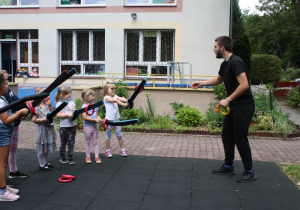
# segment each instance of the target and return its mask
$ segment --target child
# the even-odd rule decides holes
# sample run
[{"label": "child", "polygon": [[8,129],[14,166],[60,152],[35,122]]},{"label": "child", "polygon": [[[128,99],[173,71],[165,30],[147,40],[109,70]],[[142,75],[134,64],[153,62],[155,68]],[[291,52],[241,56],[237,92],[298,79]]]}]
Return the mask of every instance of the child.
[{"label": "child", "polygon": [[[119,113],[118,104],[122,106],[127,107],[128,106],[127,101],[128,100],[123,97],[119,97],[115,94],[116,88],[114,84],[115,83],[107,82],[104,86],[104,103],[106,111],[105,119],[110,120],[119,120],[120,116]],[[109,125],[107,130],[106,131],[106,141],[105,139],[106,151],[105,156],[112,159],[113,155],[111,154],[110,145],[110,140],[113,128],[115,129],[116,135],[118,139],[121,150],[121,151],[120,155],[124,157],[128,156],[125,150],[124,146],[124,142],[121,129],[121,126],[115,126]]]},{"label": "child", "polygon": [[[98,108],[95,108],[94,111],[90,110],[89,113],[93,115],[89,116],[85,113],[81,114],[84,121],[84,126],[83,130],[85,138],[85,143],[86,163],[91,163],[90,150],[90,145],[91,139],[93,142],[94,151],[95,157],[95,162],[99,164],[102,163],[102,162],[99,156],[98,134],[98,127],[95,125],[101,123],[101,119],[98,115]],[[86,107],[86,106],[94,101],[95,97],[95,92],[91,89],[86,89],[82,92],[81,96],[83,103],[82,108]]]},{"label": "child", "polygon": [[[55,151],[56,147],[56,133],[54,127],[54,123],[48,124],[47,125],[47,120],[46,118],[47,114],[53,111],[52,103],[50,100],[50,96],[48,96],[41,101],[40,105],[35,108],[36,110],[37,116],[32,116],[32,121],[38,125],[37,141],[36,142],[38,156],[39,164],[39,170],[46,171],[52,171],[52,168],[54,168],[47,160],[48,153],[52,153]],[[41,87],[36,89],[35,94],[38,94],[40,93],[45,89]]]},{"label": "child", "polygon": [[[0,201],[14,201],[19,199],[19,195],[15,195],[19,192],[19,190],[12,188],[6,186],[6,169],[8,164],[9,150],[10,152],[11,137],[13,132],[14,126],[13,122],[19,118],[28,114],[28,108],[24,108],[13,114],[11,110],[0,114]],[[0,108],[8,104],[7,100],[1,96],[7,93],[7,85],[5,81],[5,75],[0,71]]]},{"label": "child", "polygon": [[[64,164],[68,163],[72,165],[76,163],[75,162],[73,158],[73,150],[75,142],[76,130],[76,120],[69,120],[72,116],[75,109],[75,104],[73,101],[69,101],[71,94],[71,90],[67,87],[63,86],[58,88],[58,91],[55,96],[55,99],[57,103],[56,106],[57,108],[63,101],[67,100],[68,101],[68,105],[61,110],[57,115],[58,118],[60,118],[60,131],[59,129],[61,143],[60,150],[60,162]],[[66,145],[68,145],[68,159],[66,159],[65,155],[66,149]]]},{"label": "child", "polygon": [[[25,178],[29,176],[19,171],[17,167],[16,154],[18,146],[19,129],[19,125],[21,121],[19,118],[18,120],[14,121],[14,128],[13,133],[11,139],[11,143],[9,155],[9,170],[10,168],[9,178]],[[11,103],[19,99],[8,87],[7,89],[7,93],[2,96],[9,102],[7,103]],[[6,70],[0,70],[4,75],[6,83],[7,86],[9,82],[8,79],[8,75]],[[22,108],[18,107],[20,106],[16,106],[12,108],[12,112],[14,113]],[[8,179],[7,181],[7,185],[13,185]]]}]

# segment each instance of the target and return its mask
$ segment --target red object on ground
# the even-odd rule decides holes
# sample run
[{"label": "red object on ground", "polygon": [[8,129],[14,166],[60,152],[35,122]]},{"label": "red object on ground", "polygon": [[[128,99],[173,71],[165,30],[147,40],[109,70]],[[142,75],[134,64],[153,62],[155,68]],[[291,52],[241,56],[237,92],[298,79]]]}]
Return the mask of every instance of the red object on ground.
[{"label": "red object on ground", "polygon": [[[300,86],[299,85],[299,83],[295,82],[280,82],[278,81],[274,83],[274,87],[275,89],[278,88],[277,90],[274,90],[274,95],[278,97],[286,97],[289,92],[289,90],[286,88],[292,88]],[[282,89],[281,89],[279,88],[284,88]],[[285,88],[287,89],[283,89]]]}]

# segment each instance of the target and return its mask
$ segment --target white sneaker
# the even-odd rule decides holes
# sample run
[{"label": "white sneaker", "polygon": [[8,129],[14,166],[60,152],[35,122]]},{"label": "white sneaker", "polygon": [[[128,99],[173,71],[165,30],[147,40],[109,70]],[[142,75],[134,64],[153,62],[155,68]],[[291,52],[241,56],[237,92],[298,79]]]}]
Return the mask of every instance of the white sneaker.
[{"label": "white sneaker", "polygon": [[10,193],[15,194],[15,195],[19,193],[19,190],[14,188],[8,187],[8,185],[6,189],[10,192]]},{"label": "white sneaker", "polygon": [[105,156],[108,158],[112,158],[113,156],[111,153],[111,151],[106,151]]},{"label": "white sneaker", "polygon": [[10,190],[6,190],[4,194],[2,195],[0,195],[0,201],[15,201],[19,199],[21,197],[18,195],[16,195],[10,192],[8,191]]}]

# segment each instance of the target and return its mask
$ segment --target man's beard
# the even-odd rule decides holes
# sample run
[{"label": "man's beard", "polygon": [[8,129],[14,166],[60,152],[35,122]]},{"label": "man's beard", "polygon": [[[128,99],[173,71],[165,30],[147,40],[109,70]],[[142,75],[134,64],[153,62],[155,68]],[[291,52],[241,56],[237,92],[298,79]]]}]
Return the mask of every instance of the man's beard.
[{"label": "man's beard", "polygon": [[219,58],[217,59],[222,58],[223,58],[221,52],[220,48],[219,50],[216,54],[216,58]]}]

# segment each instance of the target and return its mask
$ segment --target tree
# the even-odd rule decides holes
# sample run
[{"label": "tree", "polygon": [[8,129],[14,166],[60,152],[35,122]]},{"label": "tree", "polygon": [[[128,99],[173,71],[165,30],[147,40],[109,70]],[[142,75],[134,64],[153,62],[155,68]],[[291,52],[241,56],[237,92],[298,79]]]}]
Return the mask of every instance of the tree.
[{"label": "tree", "polygon": [[263,13],[262,17],[257,14],[245,14],[245,18],[246,22],[245,24],[246,32],[249,37],[252,50],[252,52],[262,54],[270,54],[277,55],[282,61],[284,67],[289,65],[293,67],[300,66],[300,51],[297,49],[300,49],[300,30],[298,14],[298,4],[297,0],[258,0],[261,5],[258,9]]},{"label": "tree", "polygon": [[246,32],[245,31],[244,21],[242,17],[242,13],[240,8],[239,5],[239,0],[233,0],[233,9],[232,26],[232,37],[233,39],[237,39]]}]

